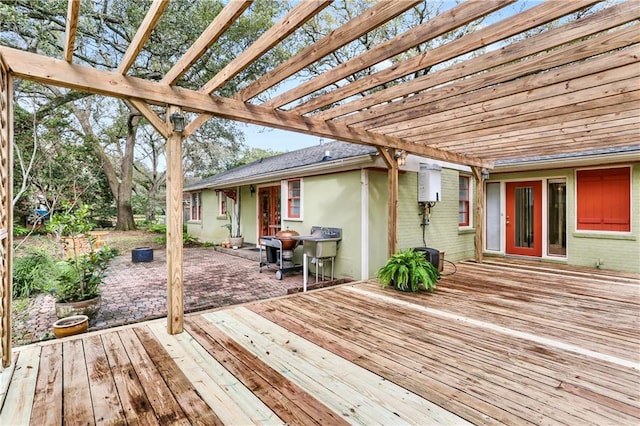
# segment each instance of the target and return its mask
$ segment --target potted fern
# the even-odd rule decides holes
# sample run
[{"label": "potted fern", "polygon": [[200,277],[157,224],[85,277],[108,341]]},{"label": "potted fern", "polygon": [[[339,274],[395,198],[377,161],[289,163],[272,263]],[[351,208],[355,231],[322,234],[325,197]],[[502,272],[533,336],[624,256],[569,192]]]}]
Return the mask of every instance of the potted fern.
[{"label": "potted fern", "polygon": [[423,252],[412,250],[414,249],[410,248],[399,252],[391,256],[383,267],[377,273],[378,279],[382,284],[383,288],[391,285],[399,290],[409,292],[415,292],[419,291],[421,286],[426,290],[431,291],[435,290],[437,281],[440,277],[439,271],[434,265],[427,261]]}]

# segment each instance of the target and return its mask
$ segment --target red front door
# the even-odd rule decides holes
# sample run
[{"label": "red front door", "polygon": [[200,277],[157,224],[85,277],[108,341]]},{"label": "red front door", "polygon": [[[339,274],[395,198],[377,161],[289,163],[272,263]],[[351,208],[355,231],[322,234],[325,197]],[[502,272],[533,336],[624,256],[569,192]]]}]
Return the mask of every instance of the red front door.
[{"label": "red front door", "polygon": [[258,189],[259,205],[259,237],[271,235],[275,235],[280,229],[281,223],[280,186],[272,186],[270,187],[263,187]]},{"label": "red front door", "polygon": [[541,257],[542,253],[542,181],[530,181],[528,182],[511,182],[506,184],[506,253],[510,254]]}]

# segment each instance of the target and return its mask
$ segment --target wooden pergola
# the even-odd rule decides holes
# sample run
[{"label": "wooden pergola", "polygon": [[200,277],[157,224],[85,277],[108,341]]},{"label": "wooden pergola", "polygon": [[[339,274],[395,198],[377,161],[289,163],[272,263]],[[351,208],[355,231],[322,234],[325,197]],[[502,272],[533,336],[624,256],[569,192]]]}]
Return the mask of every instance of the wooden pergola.
[{"label": "wooden pergola", "polygon": [[[396,250],[398,166],[394,158],[397,150],[472,167],[476,182],[476,258],[482,259],[482,168],[492,169],[494,161],[638,144],[639,88],[640,1],[629,0],[574,20],[569,16],[598,2],[587,0],[549,1],[492,23],[420,55],[403,54],[411,49],[512,4],[512,0],[466,1],[326,72],[262,102],[259,96],[316,61],[414,7],[419,0],[380,1],[361,14],[227,98],[216,93],[218,89],[329,5],[330,1],[304,0],[197,91],[176,86],[178,80],[250,6],[251,1],[230,1],[188,50],[158,82],[127,75],[169,2],[154,0],[117,69],[103,70],[74,63],[74,45],[81,1],[69,0],[63,56],[55,58],[0,46],[0,173],[2,177],[0,219],[2,294],[0,330],[3,366],[11,363],[10,342],[11,271],[12,79],[17,78],[129,100],[167,140],[167,185],[168,333],[175,334],[183,330],[182,223],[182,141],[212,116],[377,147],[389,167],[389,252]],[[149,105],[165,106],[167,116],[184,111],[200,114],[180,133],[173,132],[169,120],[159,117]],[[349,84],[344,77],[392,59],[394,64]],[[431,67],[431,71],[421,77],[399,80]],[[557,23],[529,35],[529,31],[551,22]],[[364,96],[357,96],[375,88],[381,89]]]}]

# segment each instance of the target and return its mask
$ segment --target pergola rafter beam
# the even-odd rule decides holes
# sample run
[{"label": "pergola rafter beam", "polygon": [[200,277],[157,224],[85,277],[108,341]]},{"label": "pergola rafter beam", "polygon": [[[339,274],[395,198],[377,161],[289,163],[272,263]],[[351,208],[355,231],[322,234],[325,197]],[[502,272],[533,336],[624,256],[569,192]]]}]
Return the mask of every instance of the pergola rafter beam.
[{"label": "pergola rafter beam", "polygon": [[[604,116],[593,118],[589,121],[579,120],[568,122],[561,129],[554,125],[531,129],[499,133],[496,139],[493,135],[478,137],[470,136],[469,138],[463,137],[445,142],[430,142],[435,146],[444,149],[463,143],[468,148],[489,148],[511,144],[521,147],[523,143],[531,142],[535,145],[539,140],[553,138],[571,139],[575,137],[594,135],[602,135],[613,128],[615,128],[616,133],[625,133],[629,130],[636,130],[640,137],[640,130],[637,126],[639,118],[632,111],[624,114],[613,114],[609,117]],[[469,139],[473,139],[473,144],[468,143]]]},{"label": "pergola rafter beam", "polygon": [[[548,51],[564,44],[579,40],[585,37],[620,26],[640,18],[640,2],[626,2],[556,28],[526,39],[451,66],[447,68],[380,91],[354,101],[338,106],[314,115],[322,120],[331,119],[359,111],[359,113],[347,116],[343,119],[346,124],[351,124],[374,117],[378,114],[383,115],[387,113],[386,103],[409,96],[407,100],[411,99],[411,95],[444,84],[495,68],[529,56]],[[375,105],[384,105],[383,109],[376,112]]]},{"label": "pergola rafter beam", "polygon": [[391,0],[385,0],[377,3],[360,15],[352,19],[339,28],[331,32],[327,36],[303,50],[273,70],[265,74],[260,78],[239,92],[235,99],[246,101],[265,91],[316,61],[321,59],[336,49],[345,45],[421,2],[421,0],[407,0],[403,1]]},{"label": "pergola rafter beam", "polygon": [[220,37],[242,14],[252,3],[253,0],[232,0],[224,7],[207,28],[168,72],[162,79],[161,83],[170,85],[174,83],[202,56],[211,45],[217,41]]},{"label": "pergola rafter beam", "polygon": [[[386,108],[389,113],[357,123],[357,127],[365,127],[379,132],[408,130],[424,123],[424,117],[460,106],[489,101],[502,97],[562,82],[567,82],[603,71],[638,63],[637,49],[632,47],[607,53],[608,49],[626,46],[630,37],[639,38],[640,30],[636,27],[608,34],[596,40],[590,40],[524,61],[518,62],[498,68],[489,75],[483,74],[468,78],[461,81],[424,92]],[[534,73],[545,67],[555,68],[552,73]],[[583,61],[579,67],[564,66],[574,61]],[[513,75],[523,75],[518,79],[513,79]],[[336,120],[343,123],[348,120]]]},{"label": "pergola rafter beam", "polygon": [[64,52],[63,54],[64,58],[67,62],[72,62],[73,54],[75,43],[80,5],[80,0],[69,0],[68,4],[65,35]]},{"label": "pergola rafter beam", "polygon": [[126,74],[136,59],[165,10],[169,6],[169,1],[165,0],[154,0],[144,19],[143,20],[123,57],[119,66],[117,72],[121,74]]},{"label": "pergola rafter beam", "polygon": [[[563,123],[567,120],[603,115],[610,112],[631,110],[637,112],[640,98],[640,89],[596,99],[592,99],[576,104],[571,104],[553,109],[553,116],[547,108],[517,115],[509,115],[501,114],[479,121],[473,116],[464,117],[463,121],[457,121],[454,129],[446,122],[439,123],[429,130],[429,134],[433,140],[439,139],[446,140],[451,136],[461,133],[485,129],[490,131],[494,128],[499,131],[505,126],[513,126],[520,125],[530,128],[534,128],[542,123]],[[416,137],[414,141],[423,137]]]},{"label": "pergola rafter beam", "polygon": [[371,75],[360,78],[356,81],[336,89],[326,94],[315,97],[291,109],[292,112],[303,114],[316,110],[349,97],[403,77],[478,49],[561,17],[568,13],[580,9],[589,4],[594,0],[569,2],[545,2],[522,13],[508,18],[473,32],[469,35],[400,62],[396,63],[391,67],[379,71]]},{"label": "pergola rafter beam", "polygon": [[[504,121],[494,121],[487,123],[485,129],[474,125],[437,132],[429,132],[430,142],[433,146],[443,147],[432,142],[438,140],[446,140],[450,142],[454,140],[464,141],[472,147],[474,142],[469,143],[469,140],[475,141],[479,138],[486,137],[496,138],[495,134],[504,134],[503,132],[525,131],[531,134],[547,129],[558,128],[558,122],[562,122],[564,129],[572,123],[594,123],[611,120],[617,117],[637,116],[637,102],[627,102],[619,103],[615,100],[611,99],[610,105],[588,110],[583,110],[549,116],[545,110],[544,116],[539,115],[535,118],[520,118],[517,122],[511,117]],[[636,92],[636,99],[640,100]]]},{"label": "pergola rafter beam", "polygon": [[301,2],[281,20],[264,33],[260,38],[241,54],[233,60],[204,85],[201,91],[204,93],[210,94],[219,88],[280,42],[331,3],[331,0],[307,0]]},{"label": "pergola rafter beam", "polygon": [[[616,80],[592,87],[586,87],[574,91],[562,90],[562,85],[558,85],[558,95],[553,95],[544,88],[533,90],[532,94],[526,93],[514,95],[512,99],[499,99],[489,102],[475,104],[438,114],[434,114],[434,123],[415,128],[408,132],[398,132],[396,136],[416,141],[421,140],[428,140],[433,144],[433,139],[429,136],[430,131],[435,129],[438,123],[447,128],[452,128],[461,123],[460,119],[466,117],[466,122],[481,120],[489,121],[506,116],[516,116],[539,111],[546,111],[547,116],[554,117],[554,109],[579,104],[584,101],[596,99],[629,92],[635,92],[640,85],[640,78],[637,74],[640,67],[633,67],[631,71],[636,72],[636,76],[621,80]],[[555,123],[562,123],[558,118]],[[449,139],[447,134],[443,139]],[[536,91],[543,92],[539,95]],[[522,118],[521,122],[527,120]]]},{"label": "pergola rafter beam", "polygon": [[126,99],[136,98],[160,105],[178,105],[189,111],[209,113],[223,118],[285,130],[361,144],[401,149],[413,153],[452,163],[492,167],[492,162],[451,152],[442,151],[422,144],[415,144],[401,139],[341,125],[296,115],[217,96],[211,96],[201,92],[167,85],[121,74],[68,63],[55,59],[10,48],[0,47],[0,51],[15,76],[44,83]]},{"label": "pergola rafter beam", "polygon": [[[556,140],[552,138],[546,138],[521,146],[515,144],[511,145],[507,144],[492,148],[482,148],[483,152],[488,152],[494,160],[508,160],[514,158],[522,159],[527,158],[541,157],[540,146],[549,141]],[[549,150],[547,155],[571,154],[577,151],[582,152],[602,148],[602,143],[603,135],[587,135],[577,136],[570,138],[565,138],[563,144],[555,149]],[[615,147],[632,147],[637,151],[640,147],[638,140],[640,134],[637,130],[629,131],[619,134],[616,133],[614,137],[606,136],[612,134],[610,129],[605,135],[607,149]]]},{"label": "pergola rafter beam", "polygon": [[315,78],[296,87],[266,102],[265,105],[274,108],[280,107],[330,85],[364,69],[375,65],[420,44],[444,34],[509,4],[515,0],[488,0],[480,2],[465,2],[402,34],[390,40],[380,44],[356,57]]}]

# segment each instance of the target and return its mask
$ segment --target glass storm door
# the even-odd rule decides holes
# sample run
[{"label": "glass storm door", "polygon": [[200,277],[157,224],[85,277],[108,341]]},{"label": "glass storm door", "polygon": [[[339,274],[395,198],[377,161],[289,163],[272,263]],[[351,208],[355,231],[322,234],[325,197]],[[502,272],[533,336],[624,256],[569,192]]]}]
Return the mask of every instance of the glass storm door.
[{"label": "glass storm door", "polygon": [[260,233],[259,237],[271,235],[275,235],[280,229],[281,223],[280,186],[273,186],[271,187],[267,187],[259,188],[258,192],[259,202],[259,227]]},{"label": "glass storm door", "polygon": [[567,250],[566,239],[566,182],[564,179],[550,180],[548,186],[548,225],[547,223],[548,234],[547,238],[548,242],[548,246],[547,251],[549,255],[562,256],[566,256],[566,248]]},{"label": "glass storm door", "polygon": [[541,257],[542,253],[542,184],[539,180],[530,182],[514,182],[506,184],[506,206],[507,210],[506,223],[506,253],[510,254]]},{"label": "glass storm door", "polygon": [[486,249],[492,251],[500,251],[501,247],[502,230],[501,229],[501,184],[498,182],[487,182],[486,187]]}]

